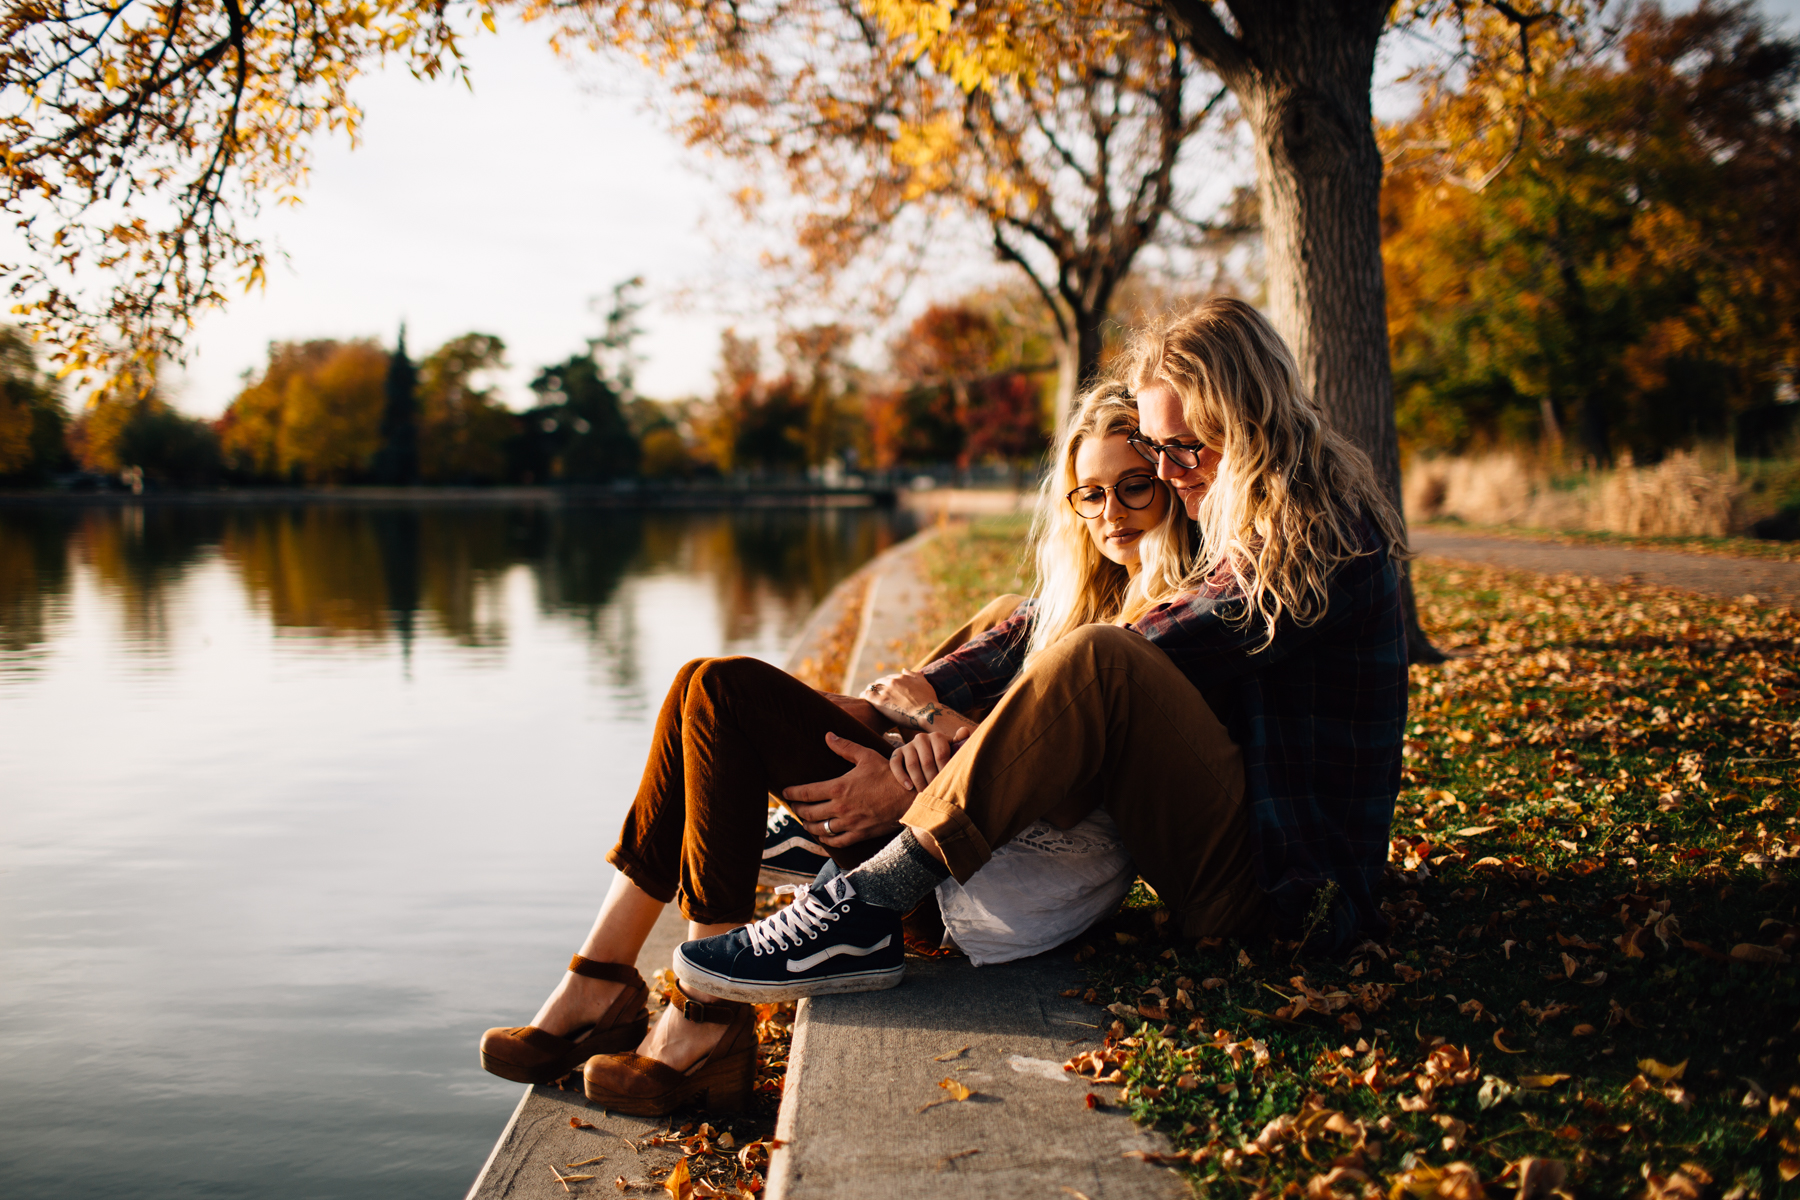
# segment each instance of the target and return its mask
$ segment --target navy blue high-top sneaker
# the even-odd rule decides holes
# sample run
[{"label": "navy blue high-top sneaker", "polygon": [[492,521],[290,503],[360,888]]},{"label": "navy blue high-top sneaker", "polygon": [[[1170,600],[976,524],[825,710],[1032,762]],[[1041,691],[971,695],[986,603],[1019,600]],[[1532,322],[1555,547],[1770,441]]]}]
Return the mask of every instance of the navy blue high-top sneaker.
[{"label": "navy blue high-top sneaker", "polygon": [[725,999],[764,1003],[821,994],[878,990],[896,986],[904,975],[902,917],[900,913],[859,900],[848,878],[840,875],[808,887],[785,886],[776,890],[795,894],[793,902],[780,912],[726,934],[681,944],[674,956],[674,973],[682,986]]},{"label": "navy blue high-top sneaker", "polygon": [[783,808],[777,807],[770,810],[767,822],[759,879],[761,885],[771,887],[783,884],[803,884],[811,882],[823,864],[830,861],[829,851],[807,832],[798,820]]}]

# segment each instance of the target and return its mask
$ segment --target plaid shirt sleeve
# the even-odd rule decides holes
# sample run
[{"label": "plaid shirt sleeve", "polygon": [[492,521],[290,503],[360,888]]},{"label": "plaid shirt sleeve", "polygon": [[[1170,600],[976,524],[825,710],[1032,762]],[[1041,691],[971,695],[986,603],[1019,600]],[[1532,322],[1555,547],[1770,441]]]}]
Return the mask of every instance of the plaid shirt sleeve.
[{"label": "plaid shirt sleeve", "polygon": [[926,666],[922,673],[934,689],[939,703],[955,711],[967,714],[996,704],[1018,672],[1023,662],[1032,622],[1035,618],[1037,602],[1029,599],[1004,621],[940,659]]}]

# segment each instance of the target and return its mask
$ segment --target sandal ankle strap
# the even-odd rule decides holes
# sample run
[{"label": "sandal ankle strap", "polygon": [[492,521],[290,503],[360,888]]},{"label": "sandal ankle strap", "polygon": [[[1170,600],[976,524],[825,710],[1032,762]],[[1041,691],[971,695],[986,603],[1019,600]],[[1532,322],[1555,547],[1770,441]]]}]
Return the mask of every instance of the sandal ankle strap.
[{"label": "sandal ankle strap", "polygon": [[634,966],[593,960],[575,953],[571,959],[567,969],[572,973],[590,978],[630,985],[641,984],[641,977]]},{"label": "sandal ankle strap", "polygon": [[666,988],[670,1006],[678,1009],[684,1018],[692,1022],[702,1024],[730,1024],[739,1013],[750,1006],[745,1002],[722,1000],[703,1002],[692,999],[683,993],[677,985],[671,984]]}]

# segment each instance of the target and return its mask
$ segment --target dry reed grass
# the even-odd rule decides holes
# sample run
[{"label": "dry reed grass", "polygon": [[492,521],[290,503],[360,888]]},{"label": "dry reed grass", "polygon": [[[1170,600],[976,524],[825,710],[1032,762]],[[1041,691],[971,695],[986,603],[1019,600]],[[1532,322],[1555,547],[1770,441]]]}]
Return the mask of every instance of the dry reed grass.
[{"label": "dry reed grass", "polygon": [[1409,521],[1454,518],[1476,525],[1509,525],[1547,529],[1592,530],[1639,536],[1730,536],[1747,528],[1746,491],[1733,470],[1710,467],[1695,453],[1677,452],[1652,467],[1636,467],[1627,462],[1614,470],[1589,472],[1573,479],[1554,477],[1546,467],[1514,453],[1417,461],[1406,473],[1402,487]]}]

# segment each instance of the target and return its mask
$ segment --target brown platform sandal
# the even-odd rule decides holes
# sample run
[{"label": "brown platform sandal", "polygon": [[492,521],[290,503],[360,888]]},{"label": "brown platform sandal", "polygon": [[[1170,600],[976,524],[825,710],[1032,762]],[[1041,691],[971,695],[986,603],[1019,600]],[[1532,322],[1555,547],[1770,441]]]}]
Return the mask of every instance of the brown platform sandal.
[{"label": "brown platform sandal", "polygon": [[578,954],[573,956],[567,970],[580,976],[625,984],[624,989],[594,1024],[578,1029],[568,1036],[557,1036],[535,1026],[489,1028],[480,1041],[480,1061],[484,1070],[511,1081],[536,1085],[550,1083],[570,1073],[589,1057],[633,1047],[641,1043],[648,1030],[649,1015],[644,1006],[649,988],[633,966],[589,960]]},{"label": "brown platform sandal", "polygon": [[747,1105],[754,1086],[757,1046],[755,1013],[753,1004],[723,1000],[704,1003],[689,998],[676,987],[669,987],[670,1000],[690,1022],[728,1026],[715,1047],[685,1072],[634,1052],[600,1055],[588,1060],[583,1072],[586,1098],[609,1111],[632,1116],[663,1116],[690,1102],[715,1111],[739,1111]]}]

